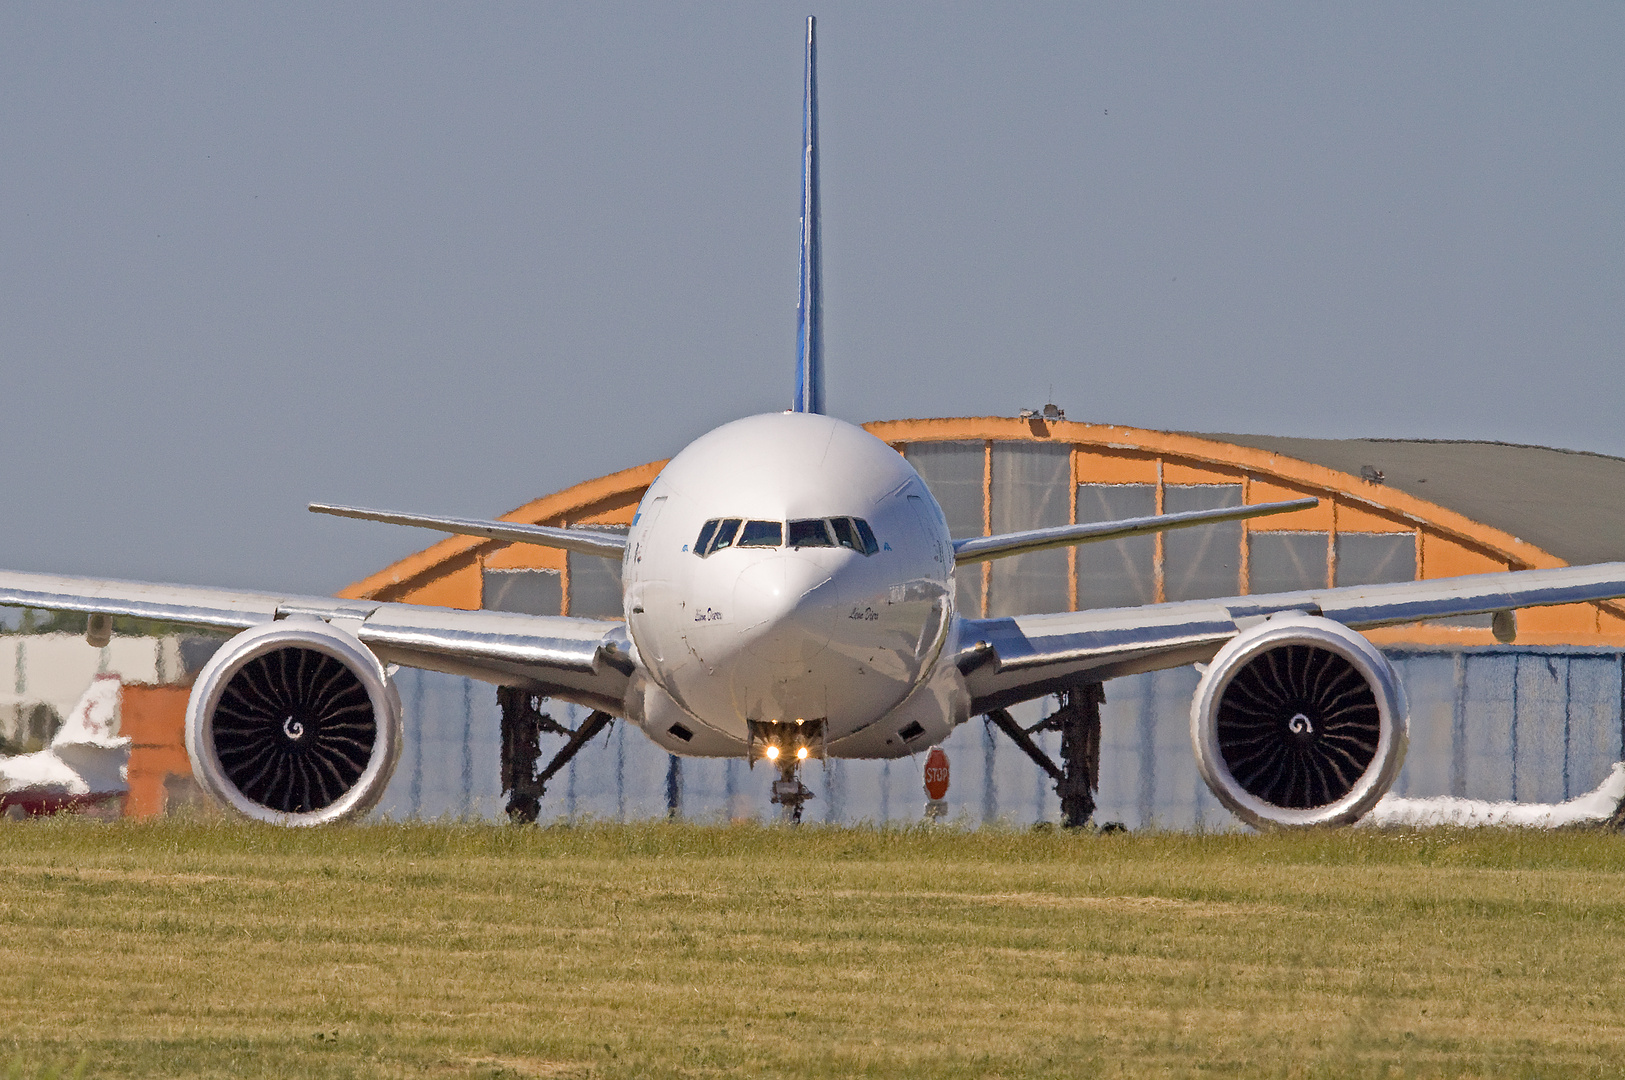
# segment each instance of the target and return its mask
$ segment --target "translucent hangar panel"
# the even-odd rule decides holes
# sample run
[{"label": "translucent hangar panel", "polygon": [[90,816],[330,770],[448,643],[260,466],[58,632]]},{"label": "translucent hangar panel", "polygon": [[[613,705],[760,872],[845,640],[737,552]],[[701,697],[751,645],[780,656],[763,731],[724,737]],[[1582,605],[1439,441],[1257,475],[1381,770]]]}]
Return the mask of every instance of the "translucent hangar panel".
[{"label": "translucent hangar panel", "polygon": [[563,608],[563,587],[562,576],[557,570],[543,569],[505,569],[483,568],[482,573],[482,587],[481,608],[489,610],[541,615],[560,615]]},{"label": "translucent hangar panel", "polygon": [[[567,556],[567,615],[586,618],[623,618],[621,564],[619,559],[569,552]],[[594,525],[581,526],[601,531],[628,532],[628,525]]]},{"label": "translucent hangar panel", "polygon": [[482,609],[540,615],[567,614],[591,618],[622,618],[620,561],[596,556],[568,553],[568,589],[564,575],[557,570],[525,568],[511,569],[483,568],[481,576],[481,605]]},{"label": "translucent hangar panel", "polygon": [[[1071,524],[1071,444],[1004,441],[992,443],[990,497],[991,531],[994,535]],[[991,561],[987,614],[994,616],[1065,611],[1071,608],[1067,550],[1059,548]]]},{"label": "translucent hangar panel", "polygon": [[[1077,549],[1078,606],[1082,609],[1138,606],[1156,601],[1155,563],[1156,541],[1153,535],[1079,545]],[[1079,523],[1104,522],[1151,516],[1156,513],[1156,489],[1154,484],[1088,484],[1078,485],[1077,518]]]},{"label": "translucent hangar panel", "polygon": [[[986,444],[980,440],[909,443],[905,448],[905,457],[921,476],[943,510],[952,537],[958,539],[984,535],[984,485],[986,465]],[[982,565],[957,568],[955,575],[956,605],[962,613],[976,618],[982,614]]]},{"label": "translucent hangar panel", "polygon": [[[993,534],[1071,523],[1071,445],[1010,440],[987,442],[965,440],[907,445],[905,455],[923,478],[942,507],[953,538],[969,537]],[[982,593],[986,574],[988,615],[1065,611],[1071,607],[1067,551],[1059,549],[1028,554],[967,567],[955,571],[958,609],[970,615],[983,614]]]},{"label": "translucent hangar panel", "polygon": [[[1163,536],[1165,600],[1180,601],[1233,596],[1240,593],[1240,553],[1243,530],[1241,521],[1167,531]],[[1242,506],[1243,501],[1242,484],[1203,484],[1199,485],[1165,485],[1163,513],[1175,513]]]},{"label": "translucent hangar panel", "polygon": [[623,617],[621,564],[619,560],[570,552],[568,556],[569,580],[569,615],[584,618],[619,618]]},{"label": "translucent hangar panel", "polygon": [[1309,590],[1326,588],[1330,565],[1329,534],[1325,532],[1301,531],[1253,531],[1248,536],[1249,592],[1255,594]]},{"label": "translucent hangar panel", "polygon": [[912,443],[906,447],[905,458],[920,474],[943,510],[952,536],[958,538],[983,535],[984,513],[983,487],[985,462],[985,444],[979,440]]},{"label": "translucent hangar panel", "polygon": [[1340,587],[1415,580],[1417,575],[1417,553],[1416,534],[1411,532],[1379,533],[1338,532],[1335,548],[1335,584]]},{"label": "translucent hangar panel", "polygon": [[[1075,547],[1076,597],[1072,595],[1065,548],[960,568],[956,575],[960,611],[971,615],[980,614],[983,576],[987,578],[987,615],[1050,612],[1078,608],[1126,607],[1156,602],[1202,599],[1416,579],[1418,564],[1415,531],[1338,533],[1335,542],[1327,531],[1250,530],[1240,522],[1169,531],[1162,536],[1159,566],[1157,537],[1148,535]],[[1074,504],[1068,504],[1072,476],[1071,445],[997,440],[985,443],[962,441],[908,445],[906,455],[942,502],[954,537],[980,535],[977,519],[984,514],[993,534],[1078,522],[1112,521],[1157,514],[1157,483],[1078,483]],[[1242,506],[1245,497],[1242,483],[1164,485],[1162,513]],[[978,466],[982,469],[982,488],[976,484]]]}]

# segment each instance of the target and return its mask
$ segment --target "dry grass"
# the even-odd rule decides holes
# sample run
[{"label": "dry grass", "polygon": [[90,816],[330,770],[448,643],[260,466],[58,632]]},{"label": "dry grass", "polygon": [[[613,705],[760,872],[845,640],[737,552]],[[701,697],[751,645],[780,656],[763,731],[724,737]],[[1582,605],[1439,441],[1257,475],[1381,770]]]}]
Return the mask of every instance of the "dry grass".
[{"label": "dry grass", "polygon": [[680,1076],[1615,1076],[1625,1058],[1621,987],[1625,956],[1625,838],[1602,834],[1438,833],[1191,837],[641,825],[538,829],[409,825],[290,832],[215,822],[105,825],[65,819],[0,827],[0,865],[10,886],[0,904],[0,1059],[14,1076],[70,1075],[83,1057],[86,1076]]}]

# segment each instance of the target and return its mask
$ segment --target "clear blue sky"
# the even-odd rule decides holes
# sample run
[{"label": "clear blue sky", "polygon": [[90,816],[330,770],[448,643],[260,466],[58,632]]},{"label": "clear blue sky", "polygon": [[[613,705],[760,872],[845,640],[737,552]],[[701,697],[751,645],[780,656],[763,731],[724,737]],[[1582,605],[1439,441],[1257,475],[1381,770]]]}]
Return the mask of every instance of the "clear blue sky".
[{"label": "clear blue sky", "polygon": [[431,534],[305,514],[309,499],[489,516],[571,483],[673,453],[711,425],[789,404],[793,354],[802,18],[820,15],[828,363],[831,411],[848,419],[1012,413],[1052,397],[1074,418],[1186,430],[1511,440],[1625,455],[1625,5],[781,4],[48,4],[0,8],[0,567],[325,593],[435,539]]}]

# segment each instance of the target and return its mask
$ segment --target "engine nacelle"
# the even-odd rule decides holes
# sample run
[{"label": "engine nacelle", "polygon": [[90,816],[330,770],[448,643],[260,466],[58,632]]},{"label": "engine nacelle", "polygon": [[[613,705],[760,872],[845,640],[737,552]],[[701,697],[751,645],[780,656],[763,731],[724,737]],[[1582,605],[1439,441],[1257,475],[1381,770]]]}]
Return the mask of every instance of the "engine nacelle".
[{"label": "engine nacelle", "polygon": [[1372,808],[1397,778],[1408,742],[1408,704],[1396,673],[1382,653],[1363,636],[1333,620],[1297,613],[1274,616],[1240,633],[1220,650],[1201,680],[1192,707],[1192,734],[1198,770],[1210,789],[1228,809],[1255,826],[1300,827],[1352,823]]},{"label": "engine nacelle", "polygon": [[187,707],[186,744],[197,782],[212,797],[251,819],[283,825],[319,825],[362,813],[377,803],[396,765],[402,741],[402,715],[399,697],[380,661],[352,634],[314,618],[292,618],[255,626],[230,639],[200,671]]}]

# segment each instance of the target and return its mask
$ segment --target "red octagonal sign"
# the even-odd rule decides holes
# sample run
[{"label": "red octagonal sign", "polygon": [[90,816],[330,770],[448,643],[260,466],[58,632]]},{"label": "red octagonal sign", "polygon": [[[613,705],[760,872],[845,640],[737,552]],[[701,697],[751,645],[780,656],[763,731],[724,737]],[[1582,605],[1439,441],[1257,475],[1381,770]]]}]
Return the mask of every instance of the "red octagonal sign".
[{"label": "red octagonal sign", "polygon": [[929,798],[936,801],[944,799],[948,790],[950,770],[948,757],[941,747],[932,747],[926,760],[924,770],[924,787]]}]

